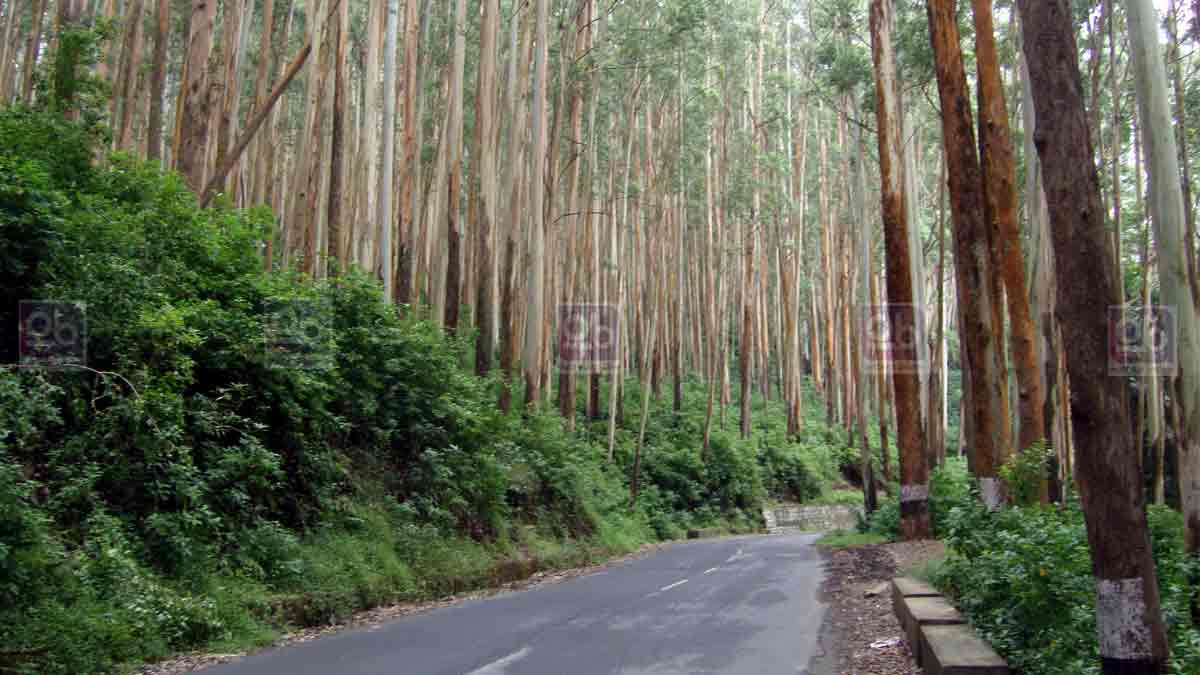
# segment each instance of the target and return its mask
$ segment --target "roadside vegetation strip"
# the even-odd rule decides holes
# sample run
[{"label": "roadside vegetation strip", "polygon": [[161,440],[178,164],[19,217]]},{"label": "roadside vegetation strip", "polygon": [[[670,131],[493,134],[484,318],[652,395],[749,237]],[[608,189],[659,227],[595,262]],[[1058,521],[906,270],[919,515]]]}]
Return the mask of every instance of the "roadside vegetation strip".
[{"label": "roadside vegetation strip", "polygon": [[[930,583],[957,607],[972,627],[1014,670],[1025,675],[1091,674],[1099,672],[1099,657],[1094,614],[1096,595],[1083,516],[1076,498],[1055,506],[1004,507],[992,513],[970,488],[970,477],[953,462],[933,475],[930,504],[934,530],[946,545],[949,555],[911,561],[903,573]],[[1153,505],[1146,510],[1153,552],[1159,572],[1163,611],[1166,616],[1172,656],[1167,671],[1173,675],[1200,674],[1200,633],[1190,620],[1190,599],[1200,565],[1186,553],[1182,515],[1168,508]],[[863,525],[863,530],[893,539],[898,536],[898,513],[887,500]],[[859,549],[823,547],[825,551],[854,551]],[[1025,487],[1017,480],[1017,490]]]},{"label": "roadside vegetation strip", "polygon": [[140,667],[135,671],[136,675],[177,675],[213,665],[234,661],[263,648],[274,648],[306,642],[349,630],[374,626],[405,617],[454,606],[468,601],[494,597],[508,593],[528,590],[553,585],[596,574],[601,574],[611,568],[658,553],[679,542],[670,541],[643,545],[636,552],[615,556],[603,561],[572,568],[542,570],[522,579],[437,599],[414,602],[392,603],[354,613],[334,623],[287,631],[264,643],[245,649],[227,653],[197,651]]},{"label": "roadside vegetation strip", "polygon": [[882,535],[869,532],[864,533],[835,530],[824,535],[816,541],[816,546],[831,547],[848,547],[888,543],[888,539]]}]

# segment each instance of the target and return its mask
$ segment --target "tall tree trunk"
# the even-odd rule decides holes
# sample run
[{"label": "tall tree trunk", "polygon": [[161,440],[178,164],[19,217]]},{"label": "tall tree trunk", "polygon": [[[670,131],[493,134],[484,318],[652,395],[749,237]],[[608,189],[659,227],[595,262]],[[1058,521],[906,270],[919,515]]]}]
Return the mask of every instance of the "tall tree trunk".
[{"label": "tall tree trunk", "polygon": [[901,494],[900,501],[902,536],[906,539],[924,539],[932,535],[928,504],[929,490],[929,472],[921,425],[919,369],[920,365],[910,340],[904,339],[915,332],[910,254],[904,173],[901,107],[895,57],[892,45],[893,8],[891,0],[871,0],[870,15],[873,59],[876,73],[876,105],[883,220],[886,251],[889,335],[899,437]]},{"label": "tall tree trunk", "polygon": [[517,10],[512,16],[509,29],[509,55],[506,67],[505,108],[510,119],[506,145],[508,151],[503,170],[501,192],[508,199],[505,217],[505,263],[503,268],[500,321],[500,363],[504,378],[499,401],[501,409],[507,411],[511,405],[512,387],[519,343],[515,296],[515,277],[518,271],[518,242],[521,232],[521,216],[528,191],[522,189],[523,175],[526,165],[525,150],[528,139],[525,127],[527,107],[523,104],[527,79],[522,76],[527,72],[532,53],[531,40],[521,38],[529,35],[529,13]]},{"label": "tall tree trunk", "polygon": [[1081,83],[1071,14],[1062,3],[1018,0],[1037,116],[1035,141],[1042,166],[1058,272],[1058,313],[1061,320],[1072,387],[1072,416],[1074,439],[1082,450],[1077,457],[1077,474],[1097,590],[1097,622],[1102,670],[1106,674],[1165,673],[1168,647],[1160,606],[1157,576],[1148,533],[1139,457],[1130,434],[1127,381],[1107,373],[1107,313],[1119,286],[1113,267],[1096,262],[1108,258],[1108,244]]},{"label": "tall tree trunk", "polygon": [[340,275],[347,267],[349,246],[343,245],[343,194],[346,173],[345,152],[346,139],[347,77],[347,53],[349,38],[349,0],[340,0],[332,47],[334,54],[334,94],[331,125],[330,171],[326,221],[328,258],[333,267],[335,276]]},{"label": "tall tree trunk", "polygon": [[1049,501],[1059,501],[1062,491],[1060,471],[1067,450],[1055,430],[1064,428],[1065,410],[1056,404],[1060,373],[1057,364],[1059,356],[1055,349],[1057,325],[1054,319],[1055,299],[1053,256],[1049,230],[1049,217],[1042,181],[1041,167],[1034,142],[1036,121],[1026,55],[1022,51],[1021,58],[1022,100],[1025,171],[1026,217],[1030,240],[1027,276],[1031,282],[1030,297],[1031,311],[1038,335],[1039,369],[1045,395],[1043,406],[1044,437],[1051,442],[1054,452],[1050,458],[1047,497]]},{"label": "tall tree trunk", "polygon": [[[1125,0],[1139,111],[1140,128],[1150,182],[1149,201],[1158,254],[1158,269],[1163,303],[1175,312],[1178,366],[1174,380],[1174,403],[1178,410],[1180,426],[1177,431],[1179,487],[1183,513],[1187,524],[1187,549],[1193,556],[1200,556],[1200,318],[1197,311],[1200,296],[1193,287],[1189,259],[1194,242],[1188,236],[1177,149],[1168,99],[1165,68],[1159,47],[1157,14],[1152,0]],[[1200,598],[1193,598],[1193,619],[1200,622]]]},{"label": "tall tree trunk", "polygon": [[142,52],[142,14],[145,0],[134,0],[125,17],[125,29],[123,37],[120,60],[119,91],[115,92],[113,98],[114,123],[116,127],[113,142],[114,149],[128,149],[131,142],[132,113],[137,104],[134,95],[136,81],[139,75]]},{"label": "tall tree trunk", "polygon": [[525,383],[525,400],[527,404],[539,404],[542,398],[541,381],[542,377],[541,362],[545,289],[545,228],[544,221],[546,149],[547,132],[545,119],[546,105],[548,48],[547,41],[547,0],[535,0],[535,58],[531,125],[532,143],[532,166],[528,181],[530,196],[529,264],[527,282],[527,316],[523,360]]},{"label": "tall tree trunk", "polygon": [[304,142],[305,152],[301,154],[303,183],[297,183],[301,190],[297,197],[294,210],[294,226],[301,229],[303,236],[303,272],[315,278],[320,278],[319,264],[322,253],[319,234],[320,222],[318,211],[326,167],[324,163],[327,136],[323,133],[326,110],[326,92],[330,66],[332,60],[329,23],[332,16],[322,16],[332,0],[323,4],[318,0],[314,5],[313,10],[319,20],[314,22],[312,39],[313,49],[320,54],[309,82],[309,116],[308,125],[301,133],[308,136]]},{"label": "tall tree trunk", "polygon": [[31,26],[30,33],[27,39],[25,55],[22,64],[22,80],[21,101],[27,105],[31,105],[33,101],[33,89],[34,77],[40,52],[42,28],[46,6],[46,0],[32,0],[31,19]]},{"label": "tall tree trunk", "polygon": [[397,304],[416,304],[419,299],[413,287],[417,253],[416,238],[420,216],[420,202],[422,170],[421,148],[424,141],[424,118],[425,97],[418,94],[424,89],[425,58],[418,47],[427,41],[430,1],[426,0],[419,9],[416,0],[409,0],[405,9],[404,82],[405,100],[403,126],[403,159],[398,228],[400,239],[395,285]]},{"label": "tall tree trunk", "polygon": [[478,207],[479,221],[475,224],[477,235],[477,282],[475,290],[476,347],[475,362],[475,373],[483,378],[490,371],[493,357],[493,334],[495,323],[495,308],[493,304],[493,290],[495,283],[495,269],[492,252],[492,230],[497,221],[499,180],[495,155],[497,127],[495,117],[497,58],[501,8],[498,0],[485,0],[481,3],[482,25],[480,45],[480,61],[476,97],[476,140],[480,203]]},{"label": "tall tree trunk", "polygon": [[1170,15],[1168,23],[1170,41],[1169,58],[1172,63],[1172,79],[1175,101],[1176,141],[1181,172],[1179,176],[1184,209],[1185,235],[1185,254],[1192,291],[1197,297],[1197,302],[1200,303],[1200,280],[1198,276],[1196,253],[1196,227],[1191,180],[1192,175],[1188,140],[1187,117],[1185,107],[1186,94],[1183,78],[1183,62],[1187,59],[1180,54],[1179,17],[1181,0],[1171,0]]},{"label": "tall tree trunk", "polygon": [[383,141],[380,200],[376,222],[379,229],[379,247],[380,273],[384,288],[384,296],[389,303],[395,299],[394,287],[395,279],[392,264],[393,233],[392,214],[392,186],[395,164],[395,132],[396,98],[394,94],[396,83],[396,59],[399,0],[379,0],[387,3],[387,16],[384,37],[384,69],[383,86],[384,108],[382,120]]},{"label": "tall tree trunk", "polygon": [[[258,192],[257,202],[271,206],[277,216],[286,213],[280,204],[283,192],[282,185],[287,173],[286,171],[276,173],[275,168],[282,154],[280,144],[282,111],[275,107],[270,114],[269,129],[259,150],[256,165]],[[295,12],[295,4],[290,0],[285,0],[287,8],[283,25],[279,33],[279,42],[274,55],[278,66],[277,80],[281,80],[286,72],[284,55],[290,34]],[[271,255],[266,255],[265,260],[268,270],[271,263]],[[268,254],[273,243],[274,235],[268,239]],[[257,168],[260,163],[262,168]]]},{"label": "tall tree trunk", "polygon": [[1116,31],[1117,17],[1112,6],[1114,0],[1105,0],[1106,11],[1110,18],[1108,24],[1108,39],[1111,98],[1110,107],[1112,112],[1111,123],[1111,132],[1112,184],[1113,224],[1111,236],[1114,269],[1122,269],[1121,252],[1122,190],[1120,166],[1123,160],[1121,147],[1122,131],[1122,94],[1124,87],[1124,77],[1118,78],[1117,38]]},{"label": "tall tree trunk", "polygon": [[[866,383],[868,372],[867,345],[871,338],[868,328],[869,324],[856,314],[848,329],[851,335],[852,349],[851,367],[856,411],[854,426],[857,431],[864,493],[864,507],[867,513],[873,512],[878,504],[877,481],[874,471],[874,459],[868,435],[869,388]],[[870,278],[873,274],[872,251],[872,229],[865,218],[866,198],[865,140],[860,127],[855,134],[854,182],[856,211],[853,218],[857,225],[853,233],[854,244],[855,302],[858,308],[868,308],[870,304]],[[890,19],[890,7],[883,9],[885,21]],[[890,0],[876,0],[876,2],[890,4]]]},{"label": "tall tree trunk", "polygon": [[15,64],[15,56],[20,46],[17,42],[16,32],[20,24],[21,12],[19,0],[10,0],[6,5],[3,38],[3,44],[0,44],[0,105],[6,105],[11,101],[13,81],[13,71]]},{"label": "tall tree trunk", "polygon": [[1030,311],[1021,248],[1016,187],[1016,171],[993,25],[992,0],[972,0],[975,25],[979,91],[980,147],[985,216],[999,245],[1001,259],[997,261],[1003,278],[1010,317],[1011,345],[1019,391],[1020,451],[1026,450],[1035,442],[1045,438],[1043,413],[1044,395],[1037,362],[1035,334]]},{"label": "tall tree trunk", "polygon": [[212,33],[217,4],[215,0],[192,0],[186,53],[184,91],[179,129],[180,146],[176,161],[176,167],[192,189],[199,194],[204,186],[209,136],[210,109],[211,101],[208,72],[212,41]]},{"label": "tall tree trunk", "polygon": [[982,497],[989,507],[998,507],[1003,496],[995,466],[1007,447],[1008,420],[1004,413],[1007,396],[1001,358],[1003,327],[997,325],[988,227],[984,217],[981,170],[976,149],[972,117],[956,19],[956,0],[928,0],[927,7],[942,112],[943,144],[946,155],[954,230],[956,279],[968,368],[971,372],[972,436],[968,441],[975,458],[973,469],[980,480]]},{"label": "tall tree trunk", "polygon": [[[923,243],[919,225],[921,190],[920,170],[921,165],[917,160],[920,143],[920,131],[904,114],[901,106],[900,129],[904,170],[905,209],[909,225],[907,246],[909,251],[911,286],[913,290],[913,312],[915,347],[918,376],[921,429],[928,431],[931,425],[930,414],[932,391],[931,387],[930,346],[928,340],[930,333],[927,323],[928,309],[925,292],[926,274]],[[934,454],[931,434],[925,433],[922,437],[922,442],[929,457],[931,468]]]},{"label": "tall tree trunk", "polygon": [[152,160],[161,160],[163,136],[163,121],[166,87],[167,51],[170,34],[170,0],[158,0],[156,20],[156,27],[152,68],[150,78],[150,108],[147,133],[147,157]]},{"label": "tall tree trunk", "polygon": [[[274,34],[274,10],[275,0],[263,0],[262,26],[260,32],[260,45],[256,77],[254,106],[256,110],[262,107],[269,93],[271,72],[275,54],[273,38]],[[268,179],[264,149],[269,150],[270,139],[268,134],[255,141],[254,148],[251,152],[252,166],[254,170],[250,200],[250,204],[260,204],[264,201],[266,192],[265,184]],[[286,34],[282,39],[286,41]]]},{"label": "tall tree trunk", "polygon": [[[235,140],[241,90],[240,65],[244,7],[246,3],[242,0],[226,0],[224,10],[224,23],[221,40],[221,63],[223,72],[221,76],[221,86],[223,90],[216,141],[216,164],[220,164]],[[225,187],[226,192],[232,192],[236,183],[231,179]],[[231,172],[230,179],[235,172]]]},{"label": "tall tree trunk", "polygon": [[[878,422],[880,440],[881,470],[886,483],[890,483],[893,478],[890,457],[889,409],[891,408],[892,393],[892,385],[889,377],[890,373],[887,360],[882,360],[875,369],[875,376],[878,394]],[[872,268],[869,280],[870,304],[873,308],[879,306],[878,276]],[[873,340],[878,344],[879,336],[873,336]]]},{"label": "tall tree trunk", "polygon": [[462,269],[462,234],[460,225],[463,164],[463,100],[466,40],[466,0],[457,0],[455,13],[453,59],[448,106],[447,133],[449,157],[449,166],[447,190],[447,255],[443,325],[449,333],[457,332],[461,299]]},{"label": "tall tree trunk", "polygon": [[945,160],[939,161],[938,186],[938,207],[936,220],[938,252],[938,260],[933,279],[935,299],[934,332],[931,343],[931,365],[929,383],[929,400],[930,408],[926,426],[931,452],[932,466],[940,466],[944,463],[946,444],[946,426],[945,422],[946,402],[946,389],[944,380],[947,368],[945,362],[946,351],[944,346],[945,334],[945,209]]}]

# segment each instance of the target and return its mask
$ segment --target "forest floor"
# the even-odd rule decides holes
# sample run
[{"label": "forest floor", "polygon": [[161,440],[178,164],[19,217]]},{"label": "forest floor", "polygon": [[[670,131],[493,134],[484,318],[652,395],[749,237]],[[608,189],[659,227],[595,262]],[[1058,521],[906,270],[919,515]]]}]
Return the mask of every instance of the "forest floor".
[{"label": "forest floor", "polygon": [[945,547],[940,541],[922,541],[822,549],[826,562],[826,578],[823,588],[824,599],[829,605],[825,630],[828,637],[823,642],[831,646],[837,660],[834,672],[857,675],[916,675],[922,672],[915,664],[903,637],[903,633],[893,612],[889,582],[893,577],[920,564],[945,556]]}]

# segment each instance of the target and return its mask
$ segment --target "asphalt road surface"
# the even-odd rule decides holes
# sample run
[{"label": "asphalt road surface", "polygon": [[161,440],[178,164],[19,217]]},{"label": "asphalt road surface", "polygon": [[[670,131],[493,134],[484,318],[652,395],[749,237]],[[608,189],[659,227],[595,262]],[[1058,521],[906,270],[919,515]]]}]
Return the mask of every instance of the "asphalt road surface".
[{"label": "asphalt road surface", "polygon": [[692,541],[672,546],[656,554],[559,584],[472,601],[267,652],[204,671],[206,675],[668,675],[680,674],[763,675],[809,675],[814,658],[820,655],[819,637],[824,611],[817,594],[823,574],[820,558],[812,546],[815,535],[776,535]]}]

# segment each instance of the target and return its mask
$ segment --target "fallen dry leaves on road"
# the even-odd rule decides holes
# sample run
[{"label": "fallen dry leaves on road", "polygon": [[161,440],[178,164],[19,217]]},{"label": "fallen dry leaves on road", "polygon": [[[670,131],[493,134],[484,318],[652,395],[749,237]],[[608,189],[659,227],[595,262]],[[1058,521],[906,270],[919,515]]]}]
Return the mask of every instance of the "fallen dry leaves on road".
[{"label": "fallen dry leaves on road", "polygon": [[828,621],[832,622],[840,672],[849,675],[916,675],[922,672],[913,661],[892,607],[889,581],[901,571],[921,562],[943,555],[945,549],[939,541],[924,541],[829,549],[823,549],[827,572],[823,588],[824,598],[829,605]]}]

